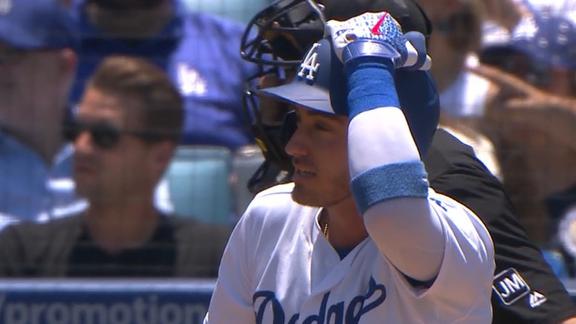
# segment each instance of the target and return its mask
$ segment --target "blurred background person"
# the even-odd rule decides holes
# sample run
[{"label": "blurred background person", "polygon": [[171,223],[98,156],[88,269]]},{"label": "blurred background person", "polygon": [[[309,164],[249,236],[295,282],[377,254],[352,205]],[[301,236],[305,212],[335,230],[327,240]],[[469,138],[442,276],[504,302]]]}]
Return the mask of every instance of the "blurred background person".
[{"label": "blurred background person", "polygon": [[490,89],[490,82],[467,71],[466,66],[472,63],[480,47],[482,38],[482,26],[485,16],[485,11],[481,0],[417,0],[430,18],[434,31],[430,36],[429,41],[431,54],[435,57],[432,71],[441,95],[442,115],[453,118],[473,118],[481,115],[484,109],[487,93]]},{"label": "blurred background person", "polygon": [[154,191],[171,159],[182,129],[184,112],[181,95],[161,70],[144,60],[125,57],[111,57],[106,59],[88,82],[86,91],[73,120],[66,126],[66,134],[74,146],[74,177],[78,193],[89,201],[89,209],[77,215],[42,223],[22,223],[6,227],[0,234],[0,272],[1,276],[24,277],[32,276],[45,277],[168,277],[175,276],[216,277],[219,260],[227,237],[227,228],[204,225],[193,220],[167,216],[154,206]]},{"label": "blurred background person", "polygon": [[544,2],[528,1],[519,4],[531,15],[518,24],[508,39],[485,45],[480,56],[481,62],[487,65],[474,68],[475,73],[482,74],[496,84],[498,89],[493,102],[486,111],[482,128],[495,144],[504,179],[504,183],[531,237],[542,245],[553,238],[557,222],[549,213],[545,202],[553,194],[567,190],[576,183],[574,168],[576,161],[576,145],[573,140],[576,135],[576,105],[574,101],[576,86],[576,8],[573,1]]},{"label": "blurred background person", "polygon": [[0,214],[5,214],[7,218],[22,220],[43,220],[71,213],[86,205],[75,196],[73,183],[70,177],[71,167],[70,160],[71,148],[63,145],[62,128],[68,100],[69,90],[75,73],[76,55],[72,49],[75,45],[74,27],[69,16],[56,0],[21,0],[10,2],[0,15],[0,196]]},{"label": "blurred background person", "polygon": [[493,144],[479,129],[478,123],[494,93],[494,86],[489,80],[468,70],[469,66],[476,65],[478,60],[477,54],[481,47],[483,34],[483,25],[486,19],[486,8],[482,0],[417,0],[429,17],[434,30],[429,39],[430,52],[434,60],[432,72],[440,93],[441,117],[441,123],[442,127],[458,137],[462,141],[472,147],[476,154],[495,176],[501,179],[502,175]]},{"label": "blurred background person", "polygon": [[186,117],[181,143],[224,146],[233,150],[253,142],[249,129],[245,127],[242,110],[242,95],[244,80],[255,71],[255,67],[239,59],[238,50],[243,30],[243,25],[228,19],[200,12],[190,12],[182,0],[76,0],[73,9],[77,24],[77,28],[81,36],[79,47],[79,66],[71,98],[72,102],[77,102],[82,94],[86,80],[93,72],[96,66],[108,55],[119,54],[143,57],[158,65],[167,73],[184,98]]}]

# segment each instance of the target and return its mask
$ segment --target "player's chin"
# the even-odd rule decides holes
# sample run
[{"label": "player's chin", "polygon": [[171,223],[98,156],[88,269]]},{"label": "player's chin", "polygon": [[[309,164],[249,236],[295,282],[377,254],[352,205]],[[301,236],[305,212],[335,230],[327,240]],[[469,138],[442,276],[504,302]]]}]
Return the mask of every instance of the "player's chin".
[{"label": "player's chin", "polygon": [[293,201],[302,205],[314,207],[330,207],[338,205],[348,200],[353,199],[351,192],[345,184],[337,190],[330,190],[326,188],[323,189],[319,188],[314,188],[310,186],[304,186],[295,182],[295,184],[291,194]]},{"label": "player's chin", "polygon": [[291,194],[293,201],[299,204],[308,206],[319,207],[323,206],[321,198],[319,200],[318,194],[313,190],[297,183],[295,183],[294,187]]}]

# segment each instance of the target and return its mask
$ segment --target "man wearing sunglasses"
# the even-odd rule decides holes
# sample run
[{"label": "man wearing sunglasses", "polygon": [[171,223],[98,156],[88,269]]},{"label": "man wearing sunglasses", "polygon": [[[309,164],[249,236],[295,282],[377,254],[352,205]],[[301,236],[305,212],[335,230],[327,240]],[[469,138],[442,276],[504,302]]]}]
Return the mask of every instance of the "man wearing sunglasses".
[{"label": "man wearing sunglasses", "polygon": [[184,113],[181,97],[166,75],[158,68],[141,59],[117,56],[106,59],[88,82],[86,90],[73,121],[66,128],[65,134],[74,146],[74,165],[73,174],[78,194],[86,198],[90,205],[84,213],[41,224],[20,224],[7,227],[0,236],[0,276],[96,277],[127,276],[152,277],[186,276],[207,277],[216,276],[220,255],[227,237],[227,229],[198,223],[192,220],[166,216],[154,206],[154,191],[171,159],[181,133]]},{"label": "man wearing sunglasses", "polygon": [[73,185],[70,179],[69,149],[63,149],[61,134],[69,90],[75,71],[76,57],[73,51],[75,36],[70,18],[56,0],[19,0],[0,2],[0,213],[19,220],[39,220],[62,216],[85,205],[73,195]]}]

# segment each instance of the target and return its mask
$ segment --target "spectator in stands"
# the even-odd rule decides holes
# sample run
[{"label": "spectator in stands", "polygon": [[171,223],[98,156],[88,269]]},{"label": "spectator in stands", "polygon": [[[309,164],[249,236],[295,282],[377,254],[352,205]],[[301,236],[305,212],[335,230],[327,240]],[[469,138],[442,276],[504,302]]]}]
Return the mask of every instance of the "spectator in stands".
[{"label": "spectator in stands", "polygon": [[83,207],[84,203],[74,195],[73,184],[69,176],[71,170],[70,159],[71,147],[64,147],[61,135],[70,87],[73,79],[76,63],[76,57],[73,50],[75,38],[70,18],[56,0],[19,0],[10,2],[0,10],[0,198],[0,213],[11,219],[40,220],[64,215]]},{"label": "spectator in stands", "polygon": [[535,85],[539,88],[560,96],[575,96],[576,84],[576,64],[575,60],[576,54],[576,1],[570,0],[538,4],[538,0],[522,1],[522,8],[527,14],[514,29],[509,38],[494,40],[484,45],[481,57],[483,62],[494,65],[526,80]]},{"label": "spectator in stands", "polygon": [[429,37],[430,52],[434,60],[432,72],[440,93],[441,117],[441,125],[465,143],[471,146],[476,154],[495,176],[501,178],[500,167],[495,156],[493,144],[480,132],[477,123],[492,95],[493,86],[490,81],[469,71],[466,67],[476,64],[478,51],[482,40],[482,27],[484,19],[484,7],[481,0],[419,0],[418,2],[429,15],[434,31]]},{"label": "spectator in stands", "polygon": [[508,38],[522,19],[529,18],[529,14],[525,9],[525,8],[519,5],[521,0],[481,0],[484,10],[484,20],[482,26],[482,44]]},{"label": "spectator in stands", "polygon": [[222,18],[199,12],[190,13],[185,8],[184,0],[135,0],[131,1],[119,0],[77,0],[74,9],[79,31],[82,35],[79,50],[79,65],[71,101],[76,102],[82,94],[85,82],[102,59],[112,54],[140,56],[150,60],[165,70],[184,98],[186,116],[182,142],[188,144],[203,144],[224,146],[234,149],[253,142],[250,131],[245,125],[242,109],[242,97],[244,81],[247,77],[255,72],[255,67],[243,61],[238,54],[243,29],[242,25]]},{"label": "spectator in stands", "polygon": [[216,276],[220,255],[227,237],[227,229],[200,224],[192,220],[164,215],[154,207],[154,189],[170,161],[181,132],[183,121],[182,99],[177,90],[161,70],[141,59],[122,57],[111,57],[106,59],[88,82],[86,91],[72,122],[66,128],[66,135],[74,144],[74,179],[77,185],[77,192],[89,200],[89,208],[80,214],[40,224],[24,223],[8,226],[0,234],[0,276],[100,277],[121,276],[156,277],[163,276]]},{"label": "spectator in stands", "polygon": [[509,41],[484,48],[481,57],[482,62],[497,67],[500,71],[484,66],[475,69],[475,73],[482,74],[498,85],[499,93],[485,115],[484,131],[496,145],[504,177],[504,182],[531,236],[541,244],[550,240],[550,229],[554,227],[554,222],[548,213],[545,201],[550,195],[564,190],[576,184],[576,174],[573,170],[576,159],[576,145],[572,139],[576,137],[576,105],[574,99],[576,86],[576,25],[574,20],[576,10],[574,2],[551,2],[544,6],[531,6],[533,18],[523,21],[516,28]]},{"label": "spectator in stands", "polygon": [[[488,137],[493,146],[492,158],[500,170],[507,190],[514,204],[514,209],[507,198],[494,189],[501,186],[489,186],[485,181],[483,187],[473,190],[474,182],[468,180],[459,185],[459,181],[445,182],[450,190],[441,187],[441,182],[433,176],[435,169],[429,167],[431,184],[435,189],[454,197],[462,197],[462,188],[470,191],[476,199],[469,198],[464,203],[478,213],[486,222],[495,241],[498,272],[514,270],[519,272],[533,290],[529,301],[523,305],[519,300],[505,306],[497,299],[499,306],[495,308],[495,322],[531,321],[541,317],[551,321],[552,316],[559,319],[576,315],[565,293],[542,263],[542,259],[528,240],[524,231],[513,217],[515,208],[522,223],[528,227],[528,237],[539,243],[543,243],[542,236],[537,233],[547,232],[540,223],[527,223],[534,211],[543,209],[542,199],[536,203],[541,207],[535,209],[534,188],[544,189],[539,183],[550,183],[544,174],[555,173],[567,184],[572,181],[566,174],[568,162],[566,150],[555,150],[554,158],[548,158],[550,154],[527,155],[518,150],[533,140],[550,152],[550,143],[565,142],[576,135],[576,123],[573,117],[564,116],[572,105],[561,99],[529,86],[521,80],[510,81],[498,71],[479,65],[476,53],[481,52],[478,34],[466,32],[466,28],[477,31],[484,23],[482,17],[494,19],[509,31],[519,30],[515,25],[526,12],[523,7],[508,11],[494,12],[494,5],[511,7],[511,2],[482,1],[488,5],[483,7],[479,1],[434,1],[420,0],[436,27],[431,39],[431,50],[437,49],[443,52],[434,54],[435,77],[440,76],[440,86],[451,75],[450,71],[461,71],[452,86],[443,91],[441,101],[443,107],[458,108],[451,111],[458,121],[462,121],[462,117],[475,117],[474,128]],[[502,109],[505,100],[505,105],[525,105],[526,109],[547,107],[557,110],[552,118],[543,114],[546,109],[538,109],[539,113],[511,109]],[[458,16],[458,7],[468,10],[476,20],[468,18],[459,19],[442,17]],[[528,60],[509,60],[517,65],[518,71],[527,72],[534,64],[529,62],[520,67],[520,63]],[[533,135],[544,127],[549,134],[546,141]],[[508,137],[523,145],[512,147],[502,143]],[[474,46],[468,53],[455,50],[473,42]],[[553,118],[557,121],[563,120],[562,127],[549,127]],[[538,128],[525,128],[529,119],[539,124]],[[525,169],[526,164],[541,164],[538,170]],[[532,302],[538,299],[538,294],[546,296],[546,301],[541,304]],[[485,127],[486,118],[498,120],[489,128]],[[462,60],[454,60],[448,53],[456,54]],[[555,163],[556,167],[547,167],[541,163]],[[532,257],[527,257],[521,250],[530,251]],[[493,130],[497,130],[501,136],[493,137]],[[522,248],[518,248],[519,240],[525,241]],[[570,317],[566,322],[576,321],[576,317]],[[475,10],[471,10],[473,2],[477,2]],[[460,69],[453,62],[462,62]],[[539,180],[527,181],[536,175]],[[456,114],[462,107],[470,108]],[[457,151],[452,151],[451,162]],[[507,158],[503,161],[502,154],[507,154]],[[508,101],[512,95],[516,100]],[[496,276],[495,287],[499,285]],[[517,186],[509,185],[517,181]],[[519,192],[524,199],[519,200]],[[479,191],[484,193],[477,197]]]},{"label": "spectator in stands", "polygon": [[487,94],[490,89],[490,83],[482,78],[468,72],[465,67],[474,61],[475,54],[480,47],[482,34],[482,24],[484,16],[481,0],[419,0],[418,2],[428,15],[435,31],[430,36],[429,42],[431,55],[434,59],[432,70],[433,75],[441,94],[442,115],[457,118],[471,118],[482,115]]}]

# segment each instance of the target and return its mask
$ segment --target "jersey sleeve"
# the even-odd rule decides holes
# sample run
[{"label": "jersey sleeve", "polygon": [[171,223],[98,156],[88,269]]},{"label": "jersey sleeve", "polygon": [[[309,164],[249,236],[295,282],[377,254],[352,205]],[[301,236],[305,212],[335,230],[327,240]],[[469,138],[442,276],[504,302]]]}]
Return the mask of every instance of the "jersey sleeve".
[{"label": "jersey sleeve", "polygon": [[[450,306],[449,308],[441,307],[445,312],[454,312],[453,318],[464,316],[461,320],[462,323],[477,323],[486,318],[485,310],[490,309],[491,284],[494,268],[494,256],[493,245],[488,231],[474,213],[448,197],[432,193],[430,198],[432,212],[437,215],[441,222],[444,235],[444,252],[441,265],[437,276],[427,289],[412,286],[404,279],[405,289],[412,291],[416,298],[433,298],[437,303]],[[469,310],[475,310],[477,314]]]},{"label": "jersey sleeve", "polygon": [[[351,120],[348,133],[348,146],[353,192],[356,203],[363,216],[366,229],[382,253],[400,270],[408,276],[417,280],[428,281],[436,275],[442,256],[442,230],[436,215],[430,213],[427,199],[428,185],[424,169],[404,116],[400,109],[392,107],[383,107],[361,113]],[[414,260],[420,260],[416,265]]]}]

